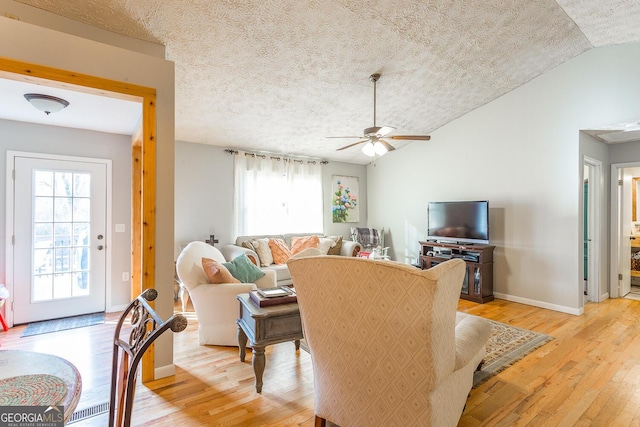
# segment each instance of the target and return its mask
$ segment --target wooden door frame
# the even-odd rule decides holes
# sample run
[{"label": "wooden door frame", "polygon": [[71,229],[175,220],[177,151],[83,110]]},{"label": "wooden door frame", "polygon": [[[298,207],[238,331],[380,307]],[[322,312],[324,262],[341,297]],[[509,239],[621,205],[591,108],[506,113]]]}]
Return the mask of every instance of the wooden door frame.
[{"label": "wooden door frame", "polygon": [[[146,289],[154,287],[155,278],[156,183],[156,89],[50,67],[0,57],[0,77],[25,82],[43,84],[47,86],[138,102],[142,103],[142,118],[138,129],[132,140],[132,258],[131,293],[133,298]],[[146,382],[154,379],[154,351],[153,346],[142,359],[142,381]]]},{"label": "wooden door frame", "polygon": [[611,179],[610,188],[611,217],[610,227],[610,295],[613,299],[621,297],[619,288],[620,286],[618,276],[619,272],[619,256],[626,256],[620,253],[620,239],[624,238],[629,236],[621,236],[620,229],[620,211],[618,205],[620,201],[618,196],[619,172],[627,168],[640,167],[640,162],[627,162],[623,163],[617,163],[611,164],[610,181]]}]

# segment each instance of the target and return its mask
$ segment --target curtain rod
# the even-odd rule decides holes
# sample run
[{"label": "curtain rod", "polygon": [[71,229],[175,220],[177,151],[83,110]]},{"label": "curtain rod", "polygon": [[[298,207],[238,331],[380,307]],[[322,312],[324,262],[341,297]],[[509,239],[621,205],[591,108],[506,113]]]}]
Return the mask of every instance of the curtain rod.
[{"label": "curtain rod", "polygon": [[[284,158],[277,156],[268,156],[263,154],[244,152],[244,156],[259,157],[265,159],[268,157],[272,160],[281,161],[279,160],[285,161],[289,161],[296,162],[301,164],[306,162],[310,164],[314,164],[318,162],[323,165],[330,163],[325,160],[304,160]],[[224,151],[230,154],[235,155],[239,154],[239,151],[231,149],[225,149]]]}]

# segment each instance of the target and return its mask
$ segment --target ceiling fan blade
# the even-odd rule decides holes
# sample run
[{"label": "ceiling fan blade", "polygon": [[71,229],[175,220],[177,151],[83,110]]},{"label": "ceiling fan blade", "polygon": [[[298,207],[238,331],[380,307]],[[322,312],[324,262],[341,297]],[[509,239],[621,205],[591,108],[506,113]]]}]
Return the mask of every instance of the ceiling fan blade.
[{"label": "ceiling fan blade", "polygon": [[354,146],[362,143],[370,141],[368,140],[370,139],[365,139],[354,143],[340,148],[335,151],[340,151]]},{"label": "ceiling fan blade", "polygon": [[378,130],[377,134],[379,137],[383,137],[392,131],[396,129],[395,127],[387,126],[383,126]]},{"label": "ceiling fan blade", "polygon": [[422,140],[426,141],[430,140],[430,136],[428,135],[393,135],[395,136],[390,136],[387,138],[398,140]]},{"label": "ceiling fan blade", "polygon": [[386,148],[388,152],[391,151],[395,150],[395,147],[394,147],[386,141],[382,139],[378,139],[378,143],[379,142]]},{"label": "ceiling fan blade", "polygon": [[362,138],[363,136],[361,135],[359,136],[328,136],[325,138]]}]

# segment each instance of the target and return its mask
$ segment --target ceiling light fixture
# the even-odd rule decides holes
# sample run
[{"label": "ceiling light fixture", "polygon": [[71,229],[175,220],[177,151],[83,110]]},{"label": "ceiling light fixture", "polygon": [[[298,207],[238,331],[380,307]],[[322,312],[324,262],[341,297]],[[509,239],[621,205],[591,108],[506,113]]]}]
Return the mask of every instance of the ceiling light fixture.
[{"label": "ceiling light fixture", "polygon": [[63,99],[57,97],[41,94],[29,93],[24,95],[25,99],[31,103],[35,108],[47,114],[58,112],[65,108],[69,105],[69,102]]},{"label": "ceiling light fixture", "polygon": [[370,157],[375,157],[376,155],[381,156],[387,153],[387,149],[382,143],[377,140],[368,141],[363,147],[361,152]]}]

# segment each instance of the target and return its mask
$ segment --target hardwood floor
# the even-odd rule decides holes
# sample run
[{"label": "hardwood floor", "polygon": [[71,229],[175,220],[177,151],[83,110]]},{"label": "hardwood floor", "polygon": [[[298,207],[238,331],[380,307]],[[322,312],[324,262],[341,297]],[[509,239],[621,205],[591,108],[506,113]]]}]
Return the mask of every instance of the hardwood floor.
[{"label": "hardwood floor", "polygon": [[[460,300],[458,308],[462,311],[551,335],[555,339],[472,391],[458,426],[640,426],[640,301],[617,299],[586,306],[584,316],[575,316],[499,300],[482,305]],[[236,348],[201,346],[197,345],[197,321],[192,317],[186,331],[175,335],[175,352],[176,376],[138,385],[133,419],[134,425],[173,426],[314,426],[313,383],[310,356],[303,351],[296,352],[292,342],[267,347],[263,394],[255,393],[250,352],[245,363],[239,362]],[[116,314],[108,314],[106,324],[49,334],[19,338],[24,326],[14,327],[8,332],[0,332],[0,342],[3,349],[13,348],[53,353],[72,361],[83,374],[83,391],[78,410],[108,401],[111,349],[110,342]],[[106,426],[106,415],[99,415],[71,424],[78,426]]]}]

